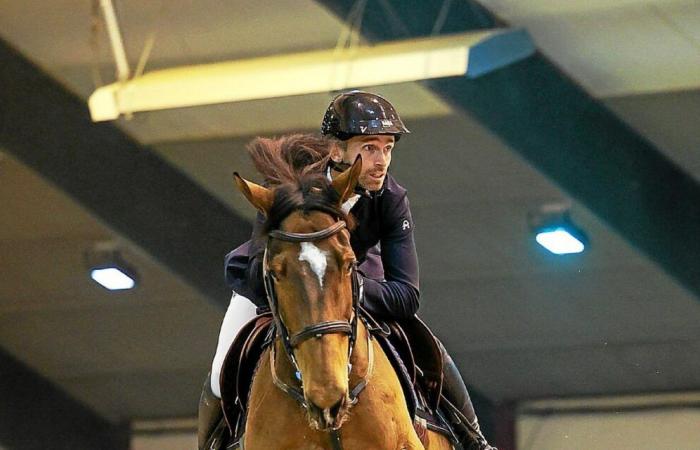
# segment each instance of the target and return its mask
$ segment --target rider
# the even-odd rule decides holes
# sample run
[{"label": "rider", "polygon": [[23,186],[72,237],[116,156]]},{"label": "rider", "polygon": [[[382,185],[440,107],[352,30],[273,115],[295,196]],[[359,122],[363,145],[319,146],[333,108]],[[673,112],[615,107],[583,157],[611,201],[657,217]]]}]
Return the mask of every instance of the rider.
[{"label": "rider", "polygon": [[[414,316],[419,307],[418,263],[413,234],[414,227],[406,192],[388,172],[394,146],[402,135],[409,133],[395,109],[387,100],[377,95],[360,91],[352,91],[336,96],[326,111],[321,128],[322,134],[336,141],[337,145],[332,147],[327,172],[330,178],[344,170],[361,154],[363,163],[356,194],[342,206],[351,212],[357,224],[351,235],[351,244],[360,265],[359,269],[364,279],[364,307],[378,318],[397,319],[408,319]],[[225,277],[235,292],[223,323],[209,384],[206,382],[200,405],[200,448],[203,444],[202,434],[207,435],[220,415],[217,397],[220,397],[219,376],[226,352],[241,326],[255,315],[256,306],[264,307],[266,302],[260,274],[260,245],[252,240],[227,255]],[[457,406],[470,423],[473,432],[457,429],[462,446],[466,449],[492,449],[480,432],[477,418],[465,385],[452,359],[442,349],[444,364],[443,392],[449,401]]]}]

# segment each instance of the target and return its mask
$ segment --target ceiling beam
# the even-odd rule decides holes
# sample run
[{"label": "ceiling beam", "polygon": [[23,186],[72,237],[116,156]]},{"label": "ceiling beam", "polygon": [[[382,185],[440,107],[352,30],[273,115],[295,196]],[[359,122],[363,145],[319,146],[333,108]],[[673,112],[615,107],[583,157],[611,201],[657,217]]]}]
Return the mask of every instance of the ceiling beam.
[{"label": "ceiling beam", "polygon": [[0,348],[0,448],[31,450],[66,450],[85,449],[128,450],[130,446],[130,432],[128,424],[112,424],[69,396],[46,380],[38,375]]},{"label": "ceiling beam", "polygon": [[[700,298],[700,240],[689,238],[700,234],[700,184],[607,109],[602,103],[590,96],[539,53],[524,60],[476,79],[457,77],[428,81],[424,84],[455,109],[471,115],[572,197],[584,205],[694,294]],[[364,14],[361,33],[371,41],[419,37],[431,33],[443,5],[451,6],[441,29],[443,33],[468,31],[501,25],[493,15],[473,1],[437,2],[382,0]],[[347,18],[356,0],[317,0],[340,18]]]},{"label": "ceiling beam", "polygon": [[223,258],[233,245],[249,239],[251,226],[247,220],[233,212],[192,180],[110,123],[95,124],[90,119],[87,104],[39,69],[5,42],[0,39],[0,146],[53,183],[98,217],[109,227],[146,251],[220,307],[226,308],[231,294],[223,279]]}]

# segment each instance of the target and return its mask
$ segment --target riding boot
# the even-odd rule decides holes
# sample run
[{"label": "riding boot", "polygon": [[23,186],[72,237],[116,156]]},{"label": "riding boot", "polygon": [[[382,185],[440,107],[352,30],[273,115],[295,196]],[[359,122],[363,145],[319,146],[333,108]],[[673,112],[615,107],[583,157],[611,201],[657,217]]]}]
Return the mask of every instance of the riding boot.
[{"label": "riding boot", "polygon": [[204,384],[199,404],[198,421],[198,449],[202,450],[206,447],[211,448],[211,446],[207,446],[213,432],[223,419],[223,413],[221,405],[221,400],[214,395],[211,388],[211,374],[208,374]]},{"label": "riding boot", "polygon": [[451,357],[447,353],[444,346],[440,345],[443,355],[443,396],[456,410],[453,415],[455,432],[459,440],[460,445],[466,450],[498,450],[494,447],[490,446],[481,431],[477,417],[466,386],[459,371]]}]

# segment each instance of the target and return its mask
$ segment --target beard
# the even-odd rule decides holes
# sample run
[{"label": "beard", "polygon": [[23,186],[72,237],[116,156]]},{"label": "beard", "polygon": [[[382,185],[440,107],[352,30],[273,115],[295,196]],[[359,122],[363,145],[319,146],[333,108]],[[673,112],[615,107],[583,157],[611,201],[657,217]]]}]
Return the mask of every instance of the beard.
[{"label": "beard", "polygon": [[379,177],[375,176],[378,174],[371,172],[369,172],[360,176],[359,181],[360,186],[370,191],[377,191],[381,189],[383,185],[384,181],[386,177],[386,173],[382,173]]}]

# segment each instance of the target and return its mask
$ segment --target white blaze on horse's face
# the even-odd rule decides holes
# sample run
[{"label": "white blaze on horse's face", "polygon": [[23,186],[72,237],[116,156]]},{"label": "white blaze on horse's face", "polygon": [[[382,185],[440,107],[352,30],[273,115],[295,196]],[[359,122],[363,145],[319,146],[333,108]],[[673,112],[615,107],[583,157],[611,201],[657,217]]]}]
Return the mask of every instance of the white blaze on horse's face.
[{"label": "white blaze on horse's face", "polygon": [[301,251],[299,255],[299,261],[306,261],[319,279],[319,283],[321,288],[323,287],[323,280],[327,266],[327,252],[320,249],[311,242],[301,242]]}]

